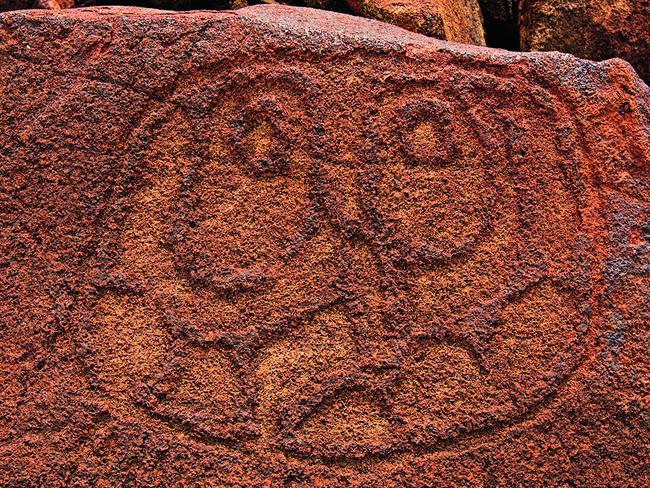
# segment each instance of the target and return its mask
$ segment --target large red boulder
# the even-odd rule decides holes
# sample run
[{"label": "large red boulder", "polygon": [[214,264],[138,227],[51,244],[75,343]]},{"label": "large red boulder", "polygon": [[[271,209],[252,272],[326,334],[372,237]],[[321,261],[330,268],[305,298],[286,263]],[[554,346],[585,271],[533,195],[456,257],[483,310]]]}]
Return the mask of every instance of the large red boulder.
[{"label": "large red boulder", "polygon": [[177,13],[119,8],[15,12],[0,17],[0,482],[10,486],[187,486],[561,486],[647,486],[648,366],[648,277],[650,266],[650,91],[623,61],[596,63],[558,54],[521,54],[450,44],[365,19],[289,7],[256,7],[230,12]]},{"label": "large red boulder", "polygon": [[560,51],[570,53],[587,59],[600,60],[616,57],[622,58],[631,63],[646,82],[650,81],[650,0],[520,0],[520,28],[522,49],[528,51]]}]

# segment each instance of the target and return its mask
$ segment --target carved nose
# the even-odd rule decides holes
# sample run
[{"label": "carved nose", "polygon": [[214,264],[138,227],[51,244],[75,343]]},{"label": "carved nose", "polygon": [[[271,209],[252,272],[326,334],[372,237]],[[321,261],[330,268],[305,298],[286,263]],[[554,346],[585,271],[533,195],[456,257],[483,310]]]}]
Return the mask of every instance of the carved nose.
[{"label": "carved nose", "polygon": [[363,182],[360,173],[360,169],[341,163],[325,164],[322,179],[325,203],[331,219],[346,239],[360,239],[366,234],[364,224],[366,205]]},{"label": "carved nose", "polygon": [[342,285],[346,291],[347,298],[345,306],[351,328],[364,358],[364,366],[383,369],[395,367],[399,364],[401,338],[405,336],[407,325],[406,315],[397,289],[392,282],[388,281],[382,268],[381,259],[368,243],[362,240],[351,240],[346,242],[342,258],[343,268],[341,276]]}]

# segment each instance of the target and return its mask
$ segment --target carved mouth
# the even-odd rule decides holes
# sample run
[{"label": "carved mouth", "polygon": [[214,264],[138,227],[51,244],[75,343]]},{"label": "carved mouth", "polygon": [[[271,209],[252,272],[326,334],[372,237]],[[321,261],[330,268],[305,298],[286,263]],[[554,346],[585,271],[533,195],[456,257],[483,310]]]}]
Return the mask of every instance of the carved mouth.
[{"label": "carved mouth", "polygon": [[229,295],[242,292],[259,292],[269,289],[273,283],[273,279],[269,277],[266,273],[258,269],[229,269],[206,267],[194,268],[189,270],[191,280],[199,284],[210,288],[218,293],[225,295]]},{"label": "carved mouth", "polygon": [[[367,368],[368,356],[362,357],[346,369],[340,367],[320,375],[318,382],[301,389],[279,412],[278,444],[289,453],[299,456],[338,460],[386,457],[399,452],[414,450],[426,452],[441,449],[453,442],[476,439],[517,423],[543,409],[556,395],[582,362],[581,351],[584,345],[579,332],[581,321],[566,292],[544,279],[522,290],[516,290],[481,309],[467,314],[466,320],[458,320],[445,331],[430,330],[403,348],[394,368]],[[528,314],[534,319],[540,306],[547,307],[546,313],[553,315],[557,323],[548,325],[540,331],[532,330],[524,317]],[[548,355],[547,340],[540,338],[540,332],[552,338],[555,355]]]}]

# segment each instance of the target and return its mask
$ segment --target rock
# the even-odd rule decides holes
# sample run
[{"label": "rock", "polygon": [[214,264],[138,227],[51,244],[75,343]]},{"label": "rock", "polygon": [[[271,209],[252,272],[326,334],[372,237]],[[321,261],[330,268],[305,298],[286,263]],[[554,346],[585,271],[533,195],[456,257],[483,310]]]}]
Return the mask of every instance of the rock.
[{"label": "rock", "polygon": [[620,60],[596,63],[557,53],[522,54],[446,43],[373,21],[316,10],[265,6],[222,12],[176,13],[130,7],[11,12],[0,16],[0,349],[0,485],[302,486],[615,486],[648,485],[646,467],[650,194],[650,89]]},{"label": "rock", "polygon": [[330,9],[334,7],[336,3],[336,0],[260,0],[262,4],[281,5],[287,5],[308,7],[315,8],[326,9]]},{"label": "rock", "polygon": [[227,0],[227,4],[229,8],[234,9],[238,9],[243,8],[248,6],[248,0]]},{"label": "rock", "polygon": [[74,0],[0,0],[0,12],[15,10],[20,10],[36,8],[45,9],[52,9],[57,10],[59,9],[70,8],[74,6]]},{"label": "rock", "polygon": [[348,5],[356,14],[394,24],[409,30],[440,39],[477,45],[485,45],[485,39],[480,9],[477,0],[347,0]]},{"label": "rock", "polygon": [[39,8],[57,10],[75,7],[75,0],[37,0],[35,4],[36,7]]},{"label": "rock", "polygon": [[601,60],[616,57],[622,58],[631,63],[643,79],[650,81],[650,0],[522,0],[520,21],[521,43],[522,51],[560,51],[567,52],[586,59]]},{"label": "rock", "polygon": [[[248,0],[211,0],[207,4],[205,0],[133,0],[133,2],[142,6],[174,10],[185,10],[207,8],[218,10],[229,8],[234,9],[242,8],[248,6]],[[0,0],[0,12],[7,11],[29,9],[35,8],[56,10],[60,9],[77,7],[78,8],[88,7],[103,3],[103,0],[95,1],[97,0]]]}]

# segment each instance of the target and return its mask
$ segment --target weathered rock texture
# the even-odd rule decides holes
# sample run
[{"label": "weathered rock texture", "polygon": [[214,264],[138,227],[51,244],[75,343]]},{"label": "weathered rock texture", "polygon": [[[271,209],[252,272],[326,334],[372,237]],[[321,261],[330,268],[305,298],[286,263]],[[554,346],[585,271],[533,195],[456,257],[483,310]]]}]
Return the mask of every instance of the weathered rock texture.
[{"label": "weathered rock texture", "polygon": [[364,17],[371,18],[394,24],[409,30],[440,39],[477,45],[485,45],[485,38],[481,13],[477,0],[347,0],[348,4],[355,13]]},{"label": "weathered rock texture", "polygon": [[554,50],[566,52],[588,59],[599,60],[615,57],[620,57],[631,63],[645,81],[650,81],[650,0],[521,0],[520,19],[521,47],[527,51],[549,51]]},{"label": "weathered rock texture", "polygon": [[447,44],[372,21],[302,9],[263,7],[223,13],[101,9],[4,14],[0,21],[0,478],[5,485],[272,486],[648,486],[648,275],[650,268],[649,90],[624,62],[593,63],[558,54],[518,54]]},{"label": "weathered rock texture", "polygon": [[[213,10],[222,10],[228,8],[241,8],[247,6],[247,0],[124,0],[124,3],[146,7],[174,10],[208,9]],[[16,10],[35,9],[55,9],[80,8],[101,5],[119,4],[122,0],[0,0],[0,12]]]}]

